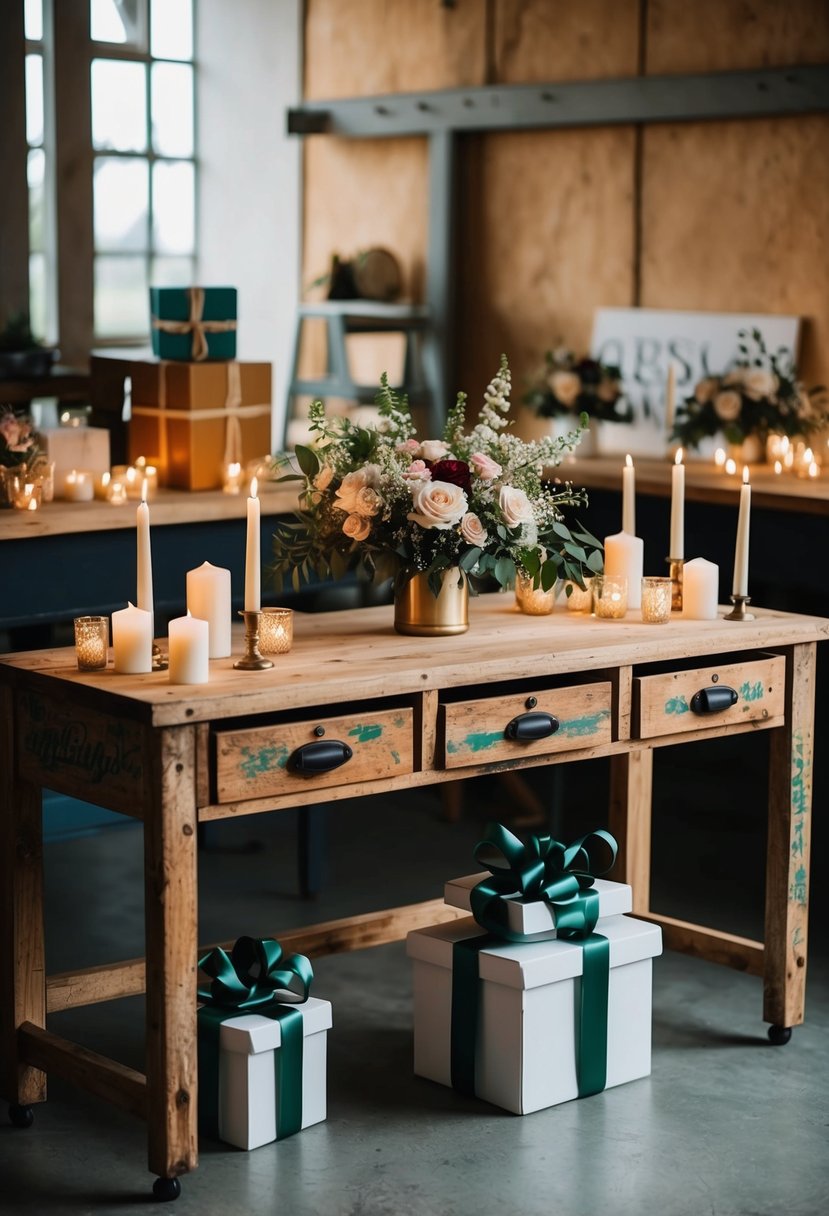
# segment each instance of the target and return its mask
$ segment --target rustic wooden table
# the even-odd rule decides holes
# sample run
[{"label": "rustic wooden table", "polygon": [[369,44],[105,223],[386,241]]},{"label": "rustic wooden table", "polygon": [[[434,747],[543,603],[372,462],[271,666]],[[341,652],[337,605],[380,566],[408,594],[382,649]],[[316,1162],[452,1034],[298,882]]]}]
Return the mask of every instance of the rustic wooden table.
[{"label": "rustic wooden table", "polygon": [[[27,1126],[51,1071],[148,1120],[149,1169],[158,1175],[156,1194],[169,1199],[179,1192],[177,1178],[197,1165],[196,964],[197,960],[196,823],[597,756],[611,757],[613,787],[608,822],[621,844],[617,875],[633,884],[635,913],[661,923],[666,945],[764,977],[764,1015],[773,1041],[784,1043],[802,1018],[807,954],[808,873],[816,642],[829,637],[829,620],[760,610],[751,622],[673,620],[665,626],[600,621],[563,611],[541,618],[518,615],[508,597],[491,594],[472,601],[470,631],[451,640],[397,637],[388,607],[298,617],[294,649],[267,672],[234,671],[231,659],[213,661],[208,686],[172,686],[164,674],[137,676],[77,672],[73,650],[37,651],[0,658],[0,926],[0,1014],[3,1088],[13,1121]],[[652,913],[649,896],[652,756],[655,747],[759,730],[771,731],[765,941],[756,941]],[[46,786],[144,820],[147,957],[70,973],[44,974],[40,791]],[[147,1072],[143,1075],[46,1030],[47,1013],[146,992]],[[287,947],[314,954],[352,949],[402,938],[412,928],[459,915],[437,900],[283,934],[273,929]],[[554,715],[559,727],[549,737],[521,743],[505,736],[507,723],[529,711]],[[737,700],[717,713],[701,713],[695,692],[733,687]],[[297,757],[328,744],[317,774],[297,772]]]}]

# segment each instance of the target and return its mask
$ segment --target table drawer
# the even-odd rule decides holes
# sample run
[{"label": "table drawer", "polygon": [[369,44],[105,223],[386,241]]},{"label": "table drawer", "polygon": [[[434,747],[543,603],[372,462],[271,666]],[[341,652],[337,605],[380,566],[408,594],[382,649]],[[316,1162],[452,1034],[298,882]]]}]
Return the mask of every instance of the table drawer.
[{"label": "table drawer", "polygon": [[220,803],[284,794],[299,788],[340,786],[366,780],[410,773],[413,769],[413,712],[410,707],[375,712],[361,710],[342,716],[218,731],[215,736],[216,797]]},{"label": "table drawer", "polygon": [[769,655],[741,662],[649,676],[634,679],[634,703],[637,708],[635,736],[642,739],[779,717],[784,714],[784,697],[785,657]]},{"label": "table drawer", "polygon": [[[448,769],[504,760],[594,747],[611,742],[611,683],[601,682],[568,687],[446,704],[440,707],[440,734],[442,749],[438,762]],[[554,732],[533,739],[535,728],[546,729],[543,722],[530,721],[538,715],[552,715]]]}]

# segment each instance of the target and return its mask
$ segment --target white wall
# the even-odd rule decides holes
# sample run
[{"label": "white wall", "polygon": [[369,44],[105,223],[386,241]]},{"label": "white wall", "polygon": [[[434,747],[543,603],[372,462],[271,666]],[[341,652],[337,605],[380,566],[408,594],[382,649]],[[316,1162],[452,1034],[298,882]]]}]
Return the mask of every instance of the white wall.
[{"label": "white wall", "polygon": [[198,278],[201,283],[238,286],[239,320],[237,347],[239,359],[270,361],[273,365],[273,450],[281,441],[299,278],[300,188],[300,139],[286,136],[286,110],[300,100],[301,0],[197,0],[196,21],[198,155],[200,160],[199,225],[200,258]]}]

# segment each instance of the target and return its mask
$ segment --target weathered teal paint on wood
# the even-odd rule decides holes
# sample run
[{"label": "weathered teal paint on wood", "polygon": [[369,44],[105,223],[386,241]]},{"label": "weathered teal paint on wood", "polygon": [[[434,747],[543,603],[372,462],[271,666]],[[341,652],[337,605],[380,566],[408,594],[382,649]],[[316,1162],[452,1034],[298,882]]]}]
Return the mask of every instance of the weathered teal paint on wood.
[{"label": "weathered teal paint on wood", "polygon": [[589,736],[598,733],[600,727],[610,716],[610,709],[604,709],[593,714],[560,722],[558,734],[568,738]]},{"label": "weathered teal paint on wood", "polygon": [[679,715],[690,712],[688,704],[684,696],[679,695],[668,700],[665,705],[665,713],[669,715]]},{"label": "weathered teal paint on wood", "polygon": [[379,724],[372,724],[364,725],[360,724],[351,729],[348,733],[350,738],[354,738],[359,743],[365,743],[375,739],[380,738],[383,732],[383,727]]},{"label": "weathered teal paint on wood", "polygon": [[743,700],[747,702],[752,702],[762,699],[764,695],[764,688],[763,683],[759,681],[752,684],[747,681],[740,688],[740,695]]},{"label": "weathered teal paint on wood", "polygon": [[262,773],[266,773],[276,768],[285,768],[289,755],[286,745],[271,745],[254,751],[248,747],[243,747],[241,751],[240,769],[247,779],[252,780]]}]

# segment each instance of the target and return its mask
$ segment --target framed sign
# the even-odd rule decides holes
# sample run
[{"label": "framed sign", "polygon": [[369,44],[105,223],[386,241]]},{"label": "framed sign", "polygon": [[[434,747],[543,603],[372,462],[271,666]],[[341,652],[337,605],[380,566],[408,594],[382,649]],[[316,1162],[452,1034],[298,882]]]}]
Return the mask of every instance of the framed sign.
[{"label": "framed sign", "polygon": [[769,351],[785,347],[796,357],[800,318],[791,316],[700,312],[629,308],[600,308],[595,314],[591,354],[600,361],[621,367],[625,395],[634,410],[634,422],[629,425],[601,425],[598,433],[600,454],[634,453],[641,455],[664,456],[666,447],[665,395],[669,363],[675,364],[677,406],[703,376],[724,372],[738,355],[738,331],[758,328]]}]

